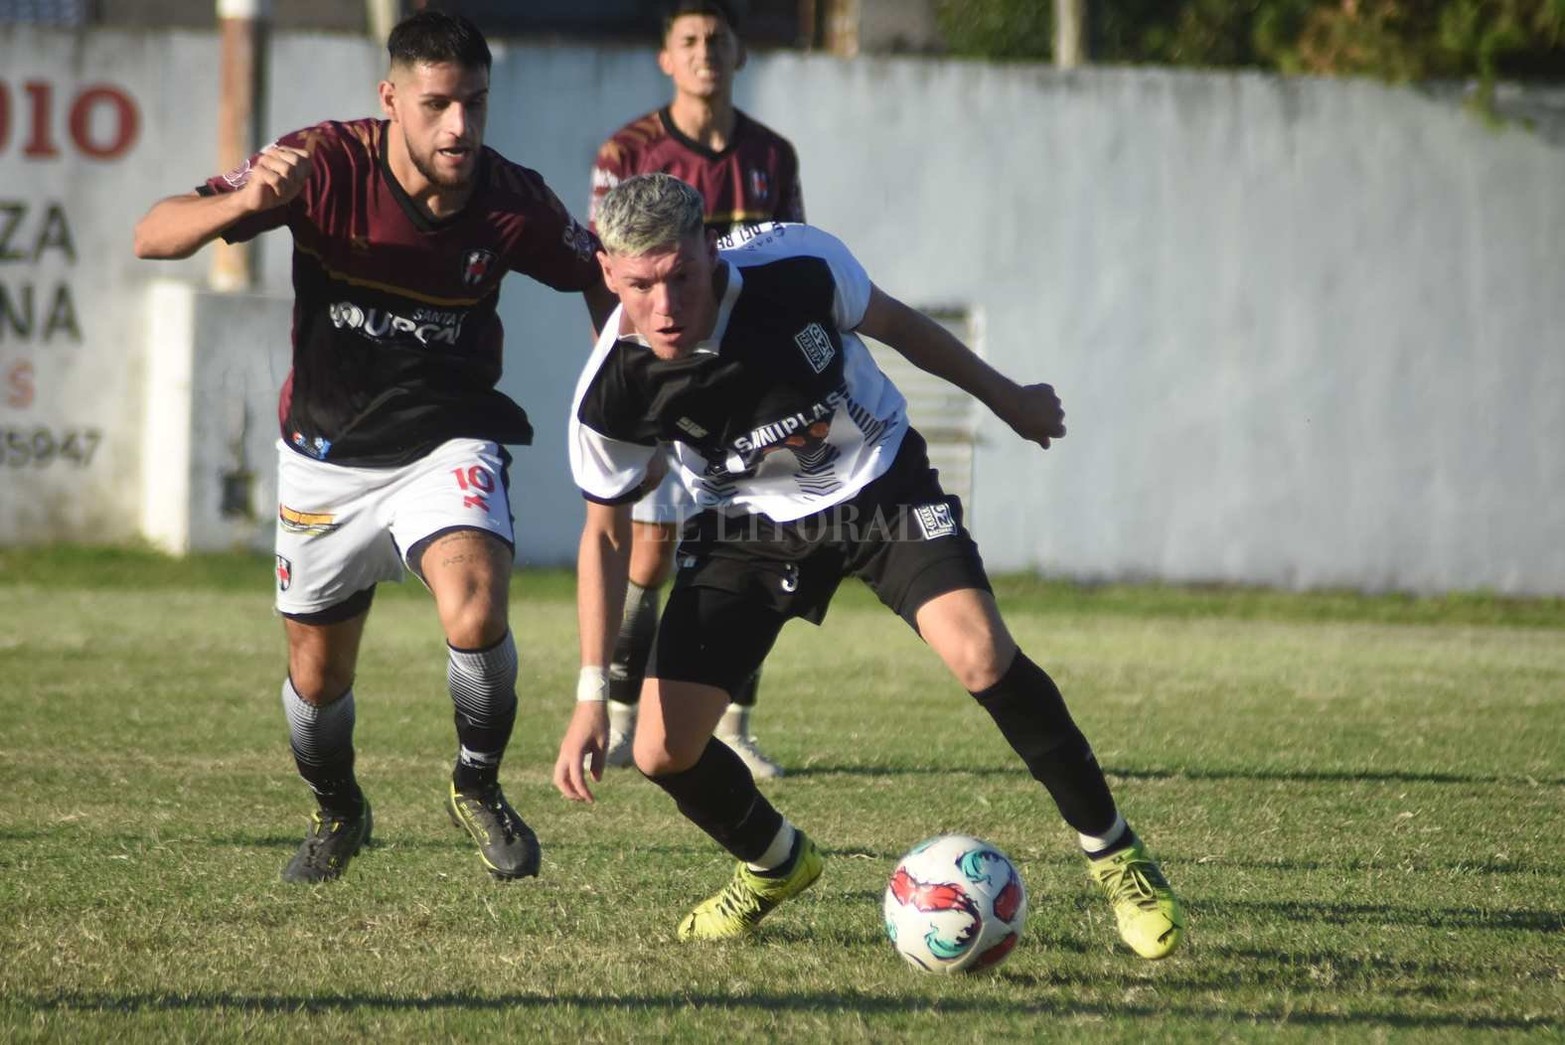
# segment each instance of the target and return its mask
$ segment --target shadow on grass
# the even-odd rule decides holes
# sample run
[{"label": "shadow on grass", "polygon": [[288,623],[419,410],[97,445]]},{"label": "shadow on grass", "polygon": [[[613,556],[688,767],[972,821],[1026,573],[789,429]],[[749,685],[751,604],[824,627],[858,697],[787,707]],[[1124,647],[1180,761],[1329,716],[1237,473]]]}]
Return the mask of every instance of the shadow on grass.
[{"label": "shadow on grass", "polygon": [[[739,997],[717,994],[627,995],[609,998],[594,994],[494,995],[448,992],[414,996],[359,993],[284,994],[105,992],[57,991],[18,1000],[22,1007],[42,1012],[146,1013],[196,1011],[291,1015],[343,1012],[554,1010],[571,1011],[634,1011],[688,1014],[693,1010],[795,1012],[818,1018],[821,1014],[884,1015],[899,1017],[921,1012],[944,1017],[959,1013],[1045,1017],[1140,1018],[1159,1020],[1174,1017],[1229,1027],[1235,1020],[1278,1025],[1342,1028],[1385,1027],[1412,1030],[1443,1028],[1494,1030],[1548,1030],[1557,1026],[1550,1020],[1457,1013],[1372,1013],[1302,1012],[1280,1006],[1219,1008],[1205,1005],[1058,1003],[1019,999],[1008,1003],[994,998],[941,998],[925,1002],[904,996],[869,996],[840,992],[764,993]],[[1024,986],[1032,977],[1005,977]]]},{"label": "shadow on grass", "polygon": [[1426,907],[1291,901],[1240,901],[1224,900],[1201,904],[1199,909],[1210,917],[1254,922],[1259,915],[1312,924],[1346,925],[1417,926],[1439,930],[1485,930],[1554,934],[1565,931],[1565,915],[1558,911],[1538,909],[1485,909],[1470,907],[1430,908]]},{"label": "shadow on grass", "polygon": [[[1498,784],[1524,786],[1565,786],[1565,778],[1384,770],[1199,769],[1190,768],[1172,769],[1118,767],[1105,765],[1104,772],[1110,776],[1136,780],[1178,780],[1271,781],[1312,783],[1359,782],[1458,784]],[[1025,778],[1026,772],[1021,766],[958,766],[947,764],[936,766],[897,767],[856,764],[815,763],[788,769],[788,778],[808,778],[814,776],[839,776],[887,777],[935,775],[1010,776]]]},{"label": "shadow on grass", "polygon": [[[1396,866],[1387,862],[1345,858],[1336,860],[1248,859],[1223,855],[1199,861],[1220,869],[1286,873],[1310,871],[1360,872],[1385,871]],[[293,851],[300,844],[298,835],[269,834],[235,835],[211,837],[169,835],[159,838],[157,848],[164,850],[196,848]],[[1418,868],[1468,874],[1475,877],[1553,873],[1548,866],[1522,862],[1497,862],[1482,858],[1439,861],[1418,860]],[[469,853],[467,840],[454,833],[450,840],[378,834],[367,849],[370,856],[394,858],[397,851]],[[722,863],[721,851],[699,840],[686,844],[671,843],[639,844],[624,852],[640,857],[677,857],[698,861],[708,859]],[[829,845],[829,839],[822,849],[829,858],[870,860],[891,867],[904,853],[903,849]],[[63,838],[58,830],[38,828],[0,828],[0,848],[9,843],[76,845],[75,840]],[[557,861],[574,852],[602,853],[602,842],[573,840],[569,837],[543,839],[545,858]],[[1028,856],[1024,864],[1067,874],[1083,866],[1079,856],[1063,847],[1056,854]],[[149,844],[145,834],[95,834],[93,843],[107,850],[133,852]],[[0,868],[14,864],[18,858],[0,849]],[[1166,866],[1180,867],[1197,861],[1164,859]]]}]

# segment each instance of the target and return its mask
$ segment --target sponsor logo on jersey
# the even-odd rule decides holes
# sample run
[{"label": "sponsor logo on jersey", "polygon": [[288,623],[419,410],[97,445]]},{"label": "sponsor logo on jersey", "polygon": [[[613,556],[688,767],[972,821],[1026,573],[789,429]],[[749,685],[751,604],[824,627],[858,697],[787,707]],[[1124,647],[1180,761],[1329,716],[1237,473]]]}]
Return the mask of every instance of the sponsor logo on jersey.
[{"label": "sponsor logo on jersey", "polygon": [[278,553],[276,557],[276,576],[279,591],[288,591],[291,585],[293,567],[291,561]]},{"label": "sponsor logo on jersey", "polygon": [[925,540],[929,540],[956,535],[957,528],[950,502],[939,502],[933,504],[914,506],[914,514]]},{"label": "sponsor logo on jersey", "polygon": [[804,445],[807,433],[809,438],[816,440],[823,438],[829,429],[834,409],[828,402],[815,403],[806,410],[760,426],[745,435],[739,436],[733,440],[733,447],[742,454],[749,454],[754,451],[764,450],[777,444],[791,443],[797,446]]},{"label": "sponsor logo on jersey", "polygon": [[827,367],[835,355],[835,350],[827,333],[819,324],[812,322],[794,336],[794,340],[803,352],[807,361],[815,373],[819,374]]},{"label": "sponsor logo on jersey", "polygon": [[835,413],[834,407],[824,402],[815,404],[808,409],[761,426],[732,440],[733,451],[708,455],[708,466],[703,480],[705,492],[714,495],[724,494],[719,488],[724,482],[757,475],[768,457],[781,451],[791,451],[793,464],[788,468],[802,492],[811,497],[823,496],[842,486],[833,469],[841,453],[829,440]]},{"label": "sponsor logo on jersey", "polygon": [[750,169],[749,174],[749,180],[750,194],[755,202],[765,202],[769,197],[770,193],[769,178],[766,172],[760,169]]},{"label": "sponsor logo on jersey", "polygon": [[745,249],[752,249],[773,243],[786,238],[787,228],[773,221],[743,222],[734,225],[729,232],[717,241],[718,250]]},{"label": "sponsor logo on jersey", "polygon": [[324,460],[331,446],[331,441],[319,436],[312,438],[306,437],[302,432],[294,431],[291,435],[291,442],[296,449],[309,456],[319,460]]},{"label": "sponsor logo on jersey", "polygon": [[687,417],[681,417],[675,423],[679,429],[694,438],[699,439],[708,435],[708,430],[693,420]]},{"label": "sponsor logo on jersey", "polygon": [[365,309],[351,302],[344,301],[331,304],[328,315],[336,328],[352,330],[371,341],[400,340],[409,337],[424,345],[441,344],[455,345],[459,340],[463,317],[462,313],[424,308],[415,309],[411,317],[400,316],[382,309]]},{"label": "sponsor logo on jersey", "polygon": [[279,505],[279,525],[286,532],[308,536],[323,536],[337,530],[341,525],[333,514],[304,512],[284,505]]},{"label": "sponsor logo on jersey", "polygon": [[481,284],[488,276],[492,265],[496,257],[494,253],[485,249],[474,249],[465,254],[462,265],[461,278],[464,285],[471,287]]}]

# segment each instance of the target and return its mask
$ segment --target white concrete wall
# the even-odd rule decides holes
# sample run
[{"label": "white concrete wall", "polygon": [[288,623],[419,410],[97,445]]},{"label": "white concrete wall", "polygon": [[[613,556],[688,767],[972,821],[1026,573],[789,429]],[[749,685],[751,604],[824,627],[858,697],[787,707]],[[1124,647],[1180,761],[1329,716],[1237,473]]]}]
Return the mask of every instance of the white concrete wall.
[{"label": "white concrete wall", "polygon": [[[131,225],[156,194],[186,188],[178,155],[211,140],[214,106],[195,85],[212,83],[216,73],[215,48],[209,38],[157,38],[131,34],[74,34],[0,25],[0,103],[5,103],[7,133],[0,142],[0,291],[15,308],[31,294],[35,309],[30,327],[0,314],[0,431],[93,449],[90,458],[57,456],[40,466],[8,453],[0,470],[0,541],[129,540],[138,535],[141,507],[143,337],[145,288],[152,271],[131,256]],[[115,89],[132,103],[139,134],[122,152],[102,159],[83,152],[70,132],[72,102],[100,85]],[[112,143],[112,110],[100,105],[89,111],[87,144],[100,148]],[[47,222],[57,228],[42,251],[36,242]],[[61,308],[57,323],[48,323],[46,302]]]},{"label": "white concrete wall", "polygon": [[[990,566],[1093,578],[1133,577],[1410,590],[1473,589],[1565,593],[1565,158],[1560,137],[1490,129],[1446,100],[1376,84],[1125,70],[1070,73],[942,61],[758,54],[740,78],[740,103],[798,144],[810,218],[846,239],[882,286],[915,304],[963,306],[981,323],[984,354],[1015,377],[1055,382],[1066,402],[1072,434],[1047,453],[1023,445],[992,419],[982,426],[972,520]],[[0,428],[46,417],[59,426],[95,421],[111,432],[89,470],[0,469],[0,540],[127,537],[138,529],[141,456],[144,289],[154,276],[201,277],[205,259],[158,267],[129,258],[129,226],[155,196],[188,188],[211,172],[216,40],[211,37],[0,33],[0,76],[16,109],[23,79],[122,83],[143,109],[142,138],[119,162],[21,159],[17,129],[0,153],[0,200],[66,198],[80,250],[67,275],[84,288],[80,346],[0,343]],[[667,88],[647,52],[536,45],[498,50],[489,141],[543,174],[573,209],[584,210],[587,167],[599,141],[617,125],[662,101]],[[510,340],[505,385],[534,415],[539,444],[518,454],[514,496],[524,560],[557,563],[571,558],[580,511],[566,468],[562,429],[569,390],[587,345],[580,301],[513,278],[502,300]],[[273,50],[272,130],[372,112],[381,52],[363,41],[281,37]],[[263,291],[286,293],[288,242],[274,233],[262,246]],[[26,410],[6,407],[7,366],[34,361],[38,394]],[[201,354],[286,352],[286,324],[267,342],[213,335]],[[55,277],[56,259],[0,263],[5,284]],[[211,481],[208,466],[191,466],[192,493]],[[216,429],[193,436],[196,447],[232,439]]]}]

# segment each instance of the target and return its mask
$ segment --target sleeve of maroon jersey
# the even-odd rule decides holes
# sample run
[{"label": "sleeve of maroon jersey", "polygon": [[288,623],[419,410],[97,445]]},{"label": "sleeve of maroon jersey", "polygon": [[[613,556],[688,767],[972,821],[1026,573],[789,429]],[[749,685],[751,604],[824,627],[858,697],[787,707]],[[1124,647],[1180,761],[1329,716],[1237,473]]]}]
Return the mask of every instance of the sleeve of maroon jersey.
[{"label": "sleeve of maroon jersey", "polygon": [[791,146],[784,141],[777,175],[780,188],[780,194],[774,221],[804,223],[806,219],[797,154]]},{"label": "sleeve of maroon jersey", "polygon": [[237,169],[208,179],[197,190],[202,196],[238,191],[247,183],[253,169],[261,154],[279,144],[301,149],[312,156],[312,170],[303,190],[289,204],[243,218],[228,227],[220,234],[225,242],[236,243],[247,241],[264,232],[290,223],[295,216],[308,213],[315,201],[321,198],[323,186],[329,181],[327,151],[321,147],[330,135],[330,124],[323,124],[289,133],[245,160]]},{"label": "sleeve of maroon jersey", "polygon": [[498,216],[507,240],[506,266],[510,270],[523,273],[559,291],[582,291],[601,277],[595,256],[598,246],[597,238],[573,218],[564,205],[536,172],[506,162],[502,183],[509,198],[500,206],[509,212]]},{"label": "sleeve of maroon jersey", "polygon": [[592,169],[588,216],[590,228],[595,232],[597,211],[602,198],[616,185],[631,173],[627,161],[628,153],[617,134],[603,143],[598,152]]}]

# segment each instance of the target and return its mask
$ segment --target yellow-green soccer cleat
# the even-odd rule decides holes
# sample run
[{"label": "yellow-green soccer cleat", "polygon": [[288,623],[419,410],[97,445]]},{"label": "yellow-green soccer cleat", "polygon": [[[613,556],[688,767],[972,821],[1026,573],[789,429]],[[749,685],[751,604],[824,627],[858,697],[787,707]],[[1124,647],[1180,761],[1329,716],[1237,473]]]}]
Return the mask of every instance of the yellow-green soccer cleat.
[{"label": "yellow-green soccer cleat", "polygon": [[493,877],[504,880],[536,876],[540,868],[540,850],[537,837],[505,798],[499,784],[495,783],[480,791],[471,793],[458,791],[453,784],[447,798],[446,809],[453,823],[466,831],[477,844],[482,862]]},{"label": "yellow-green soccer cleat", "polygon": [[728,885],[719,893],[696,906],[680,924],[677,935],[682,940],[713,940],[739,937],[753,931],[762,919],[780,903],[801,893],[819,878],[823,867],[823,856],[813,842],[799,831],[795,847],[796,855],[793,868],[785,877],[773,878],[757,874],[741,862]]},{"label": "yellow-green soccer cleat", "polygon": [[1141,841],[1136,838],[1130,847],[1096,860],[1089,860],[1089,873],[1104,891],[1114,911],[1122,939],[1143,958],[1154,960],[1166,957],[1178,947],[1183,935],[1184,913],[1169,884],[1155,861],[1148,856]]}]

